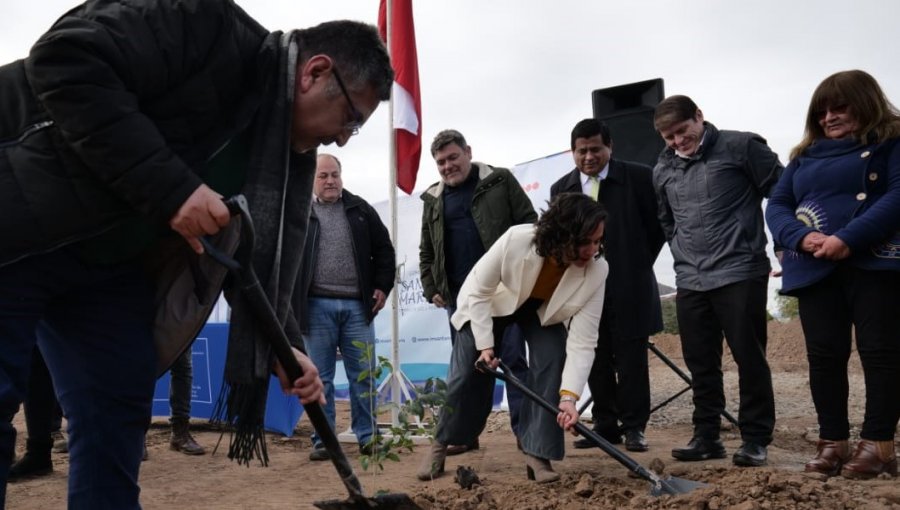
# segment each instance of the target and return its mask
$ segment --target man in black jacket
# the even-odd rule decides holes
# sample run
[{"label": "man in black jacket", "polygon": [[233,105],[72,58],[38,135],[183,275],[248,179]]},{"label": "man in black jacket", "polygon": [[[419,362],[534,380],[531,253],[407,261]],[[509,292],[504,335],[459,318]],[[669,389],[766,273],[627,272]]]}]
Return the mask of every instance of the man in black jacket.
[{"label": "man in black jacket", "polygon": [[[387,53],[374,27],[353,22],[329,22],[306,30],[268,32],[230,0],[156,0],[117,2],[91,0],[67,12],[36,42],[27,58],[0,67],[0,335],[4,346],[0,353],[0,500],[5,501],[6,480],[16,433],[10,422],[22,398],[38,322],[43,321],[55,334],[39,340],[70,427],[69,509],[139,509],[137,479],[156,375],[160,372],[154,342],[186,347],[202,326],[220,290],[225,274],[201,254],[198,237],[224,232],[213,241],[224,242],[234,228],[221,197],[242,191],[248,199],[258,235],[252,263],[291,341],[301,341],[290,305],[300,260],[281,254],[301,252],[311,198],[315,148],[321,144],[345,144],[389,94],[393,76]],[[265,389],[273,361],[244,301],[235,299],[232,308],[226,379],[233,395]],[[304,401],[320,401],[322,386],[312,362],[296,354],[307,375],[295,382],[281,381]],[[245,429],[258,438],[263,423],[257,405],[230,413],[250,422]],[[228,404],[259,401],[234,397]],[[250,462],[245,451],[235,451],[237,458]]]},{"label": "man in black jacket", "polygon": [[[318,154],[313,202],[299,282],[294,305],[303,330],[307,334],[306,345],[308,354],[318,369],[325,388],[325,412],[333,429],[335,424],[334,383],[336,352],[340,351],[349,384],[352,428],[362,452],[368,454],[373,451],[375,428],[375,334],[373,320],[383,307],[394,284],[396,262],[394,249],[387,229],[374,209],[366,201],[344,189],[340,161],[331,154]],[[329,455],[318,435],[314,434],[310,461],[328,460]]]},{"label": "man in black jacket", "polygon": [[[603,203],[609,213],[606,223],[603,253],[610,267],[595,359],[587,382],[593,397],[593,429],[614,444],[621,443],[624,431],[626,448],[631,451],[646,451],[648,447],[644,435],[650,408],[650,392],[647,348],[649,336],[662,329],[661,307],[653,265],[665,239],[658,221],[650,168],[641,164],[611,159],[613,144],[609,128],[596,119],[584,119],[576,124],[571,133],[571,147],[576,168],[551,186],[551,197],[564,192],[584,193]],[[589,439],[575,441],[575,448],[587,448],[595,446]]]}]

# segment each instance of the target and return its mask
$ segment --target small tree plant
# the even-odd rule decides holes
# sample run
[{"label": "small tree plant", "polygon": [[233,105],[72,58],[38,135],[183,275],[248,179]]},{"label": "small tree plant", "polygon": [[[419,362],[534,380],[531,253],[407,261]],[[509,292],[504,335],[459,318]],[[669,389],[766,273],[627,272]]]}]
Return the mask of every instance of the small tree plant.
[{"label": "small tree plant", "polygon": [[[379,471],[384,470],[385,460],[400,462],[399,453],[405,450],[412,453],[415,443],[412,436],[421,435],[432,438],[442,412],[452,412],[445,405],[447,386],[441,378],[432,377],[427,379],[423,385],[414,387],[414,397],[400,404],[393,402],[379,403],[376,409],[375,418],[377,423],[377,416],[385,412],[397,410],[398,419],[396,424],[391,424],[384,436],[379,432],[375,433],[363,449],[369,453],[361,455],[360,461],[364,470],[368,470],[372,465],[377,466]],[[361,342],[353,342],[363,353],[363,362],[372,368],[359,373],[358,382],[368,378],[372,383],[366,396],[374,400],[378,400],[376,381],[381,380],[383,376],[390,376],[395,369],[389,359],[383,356],[377,356],[377,364],[367,363],[375,357],[374,345],[367,345]]]}]

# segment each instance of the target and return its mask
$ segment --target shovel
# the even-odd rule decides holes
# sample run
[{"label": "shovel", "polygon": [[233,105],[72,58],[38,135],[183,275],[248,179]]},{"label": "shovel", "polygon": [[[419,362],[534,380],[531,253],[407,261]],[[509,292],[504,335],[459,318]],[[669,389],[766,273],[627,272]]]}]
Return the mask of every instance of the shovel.
[{"label": "shovel", "polygon": [[[238,261],[219,251],[201,237],[205,252],[229,270],[235,277],[240,290],[244,295],[258,326],[270,344],[274,353],[291,381],[301,377],[303,372],[292,351],[291,346],[261,285],[249,260]],[[329,425],[323,407],[317,402],[304,405],[305,411],[317,434],[322,441],[337,471],[349,494],[349,499],[314,502],[315,507],[327,510],[377,509],[382,510],[422,510],[405,494],[382,494],[369,499],[364,495],[359,481],[348,461],[333,431]],[[238,195],[228,199],[225,203],[232,215],[242,215],[241,238],[242,245],[237,253],[248,259],[253,252],[255,239],[255,232],[245,196]]]},{"label": "shovel", "polygon": [[[651,486],[650,494],[654,496],[686,494],[697,488],[706,487],[705,483],[673,477],[661,478],[655,473],[643,467],[634,460],[617,449],[608,441],[579,421],[573,426],[578,433],[591,440],[605,452],[638,476],[650,482]],[[536,402],[543,408],[555,416],[560,412],[558,408],[533,391],[513,375],[509,368],[501,360],[500,365],[502,372],[490,368],[484,361],[479,360],[477,367],[521,391],[525,395]]]}]

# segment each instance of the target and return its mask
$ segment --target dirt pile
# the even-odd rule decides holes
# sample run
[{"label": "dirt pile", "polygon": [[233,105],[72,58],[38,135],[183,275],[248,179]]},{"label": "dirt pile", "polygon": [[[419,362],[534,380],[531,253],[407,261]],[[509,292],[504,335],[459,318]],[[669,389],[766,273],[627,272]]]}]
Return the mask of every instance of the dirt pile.
[{"label": "dirt pile", "polygon": [[[552,464],[562,478],[546,486],[526,480],[524,462],[511,432],[507,413],[493,413],[480,439],[481,449],[446,459],[446,474],[430,482],[419,482],[414,475],[426,446],[422,443],[412,452],[399,453],[399,462],[385,461],[382,468],[361,469],[356,444],[343,445],[368,495],[381,491],[407,493],[425,510],[569,510],[620,509],[653,510],[668,509],[717,510],[835,509],[900,510],[900,480],[893,478],[858,481],[803,475],[803,464],[814,455],[818,428],[809,391],[803,338],[798,321],[786,323],[770,322],[768,351],[775,392],[777,422],[766,468],[741,468],[733,466],[730,456],[740,445],[739,431],[723,420],[722,440],[730,457],[697,463],[678,463],[670,457],[671,448],[684,446],[691,436],[691,400],[689,391],[653,413],[647,431],[649,452],[626,453],[642,465],[659,473],[710,484],[686,495],[651,497],[649,482],[630,476],[628,470],[598,449],[579,450],[571,447],[572,438],[566,438],[566,459]],[[214,508],[218,510],[314,509],[313,501],[347,498],[346,491],[331,464],[308,461],[311,448],[309,422],[302,419],[294,437],[269,436],[270,467],[245,467],[229,461],[223,452],[193,458],[168,449],[170,429],[165,418],[158,418],[148,436],[150,459],[141,466],[141,504],[145,510],[166,510],[172,508]],[[7,507],[19,510],[64,509],[69,456],[54,454],[54,471],[50,476],[8,486]],[[664,401],[685,385],[669,367],[651,354],[651,391],[654,404]],[[853,355],[850,373],[852,440],[857,438],[864,407],[864,383],[857,356]],[[736,367],[726,351],[723,367],[728,410],[737,417],[739,394]],[[662,335],[653,338],[658,348],[683,369],[678,336]],[[472,467],[479,482],[464,490],[453,478],[459,466]],[[194,435],[201,444],[211,449],[221,437],[195,421]],[[346,402],[337,402],[339,432],[349,429],[349,407]],[[21,413],[14,422],[20,433],[24,428]],[[24,434],[18,435],[18,454],[23,452]]]},{"label": "dirt pile", "polygon": [[418,494],[413,496],[423,509],[474,510],[539,510],[608,508],[654,510],[659,509],[724,510],[753,510],[786,509],[806,510],[823,509],[900,509],[900,487],[893,478],[886,477],[861,484],[838,478],[827,479],[821,476],[785,472],[768,468],[756,470],[736,470],[724,467],[707,467],[692,473],[697,479],[709,483],[708,487],[683,495],[655,497],[648,495],[646,486],[623,485],[619,479],[579,473],[567,474],[558,482],[542,486],[506,486],[476,487],[471,490],[449,488],[433,493]]}]

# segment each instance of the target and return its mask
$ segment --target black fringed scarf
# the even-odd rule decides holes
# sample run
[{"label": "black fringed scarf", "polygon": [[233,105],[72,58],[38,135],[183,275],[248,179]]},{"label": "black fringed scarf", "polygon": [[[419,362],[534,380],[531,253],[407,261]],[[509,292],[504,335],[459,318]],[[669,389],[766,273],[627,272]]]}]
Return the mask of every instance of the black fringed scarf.
[{"label": "black fringed scarf", "polygon": [[[295,32],[275,33],[269,36],[260,51],[269,57],[261,57],[260,72],[269,73],[276,82],[266,86],[265,97],[250,129],[252,143],[246,183],[243,190],[248,202],[256,233],[255,249],[252,258],[254,270],[282,326],[287,328],[288,336],[295,346],[302,346],[290,304],[301,261],[311,203],[316,151],[300,154],[290,151],[290,137],[295,74],[299,51]],[[234,289],[225,291],[232,311],[223,386],[211,420],[227,426],[232,432],[228,453],[229,458],[248,465],[255,456],[263,466],[268,463],[264,431],[264,419],[266,399],[274,359],[267,339],[262,337],[243,295]],[[276,58],[278,63],[271,63],[270,58]]]}]

